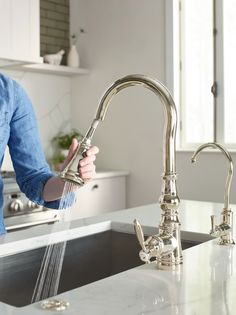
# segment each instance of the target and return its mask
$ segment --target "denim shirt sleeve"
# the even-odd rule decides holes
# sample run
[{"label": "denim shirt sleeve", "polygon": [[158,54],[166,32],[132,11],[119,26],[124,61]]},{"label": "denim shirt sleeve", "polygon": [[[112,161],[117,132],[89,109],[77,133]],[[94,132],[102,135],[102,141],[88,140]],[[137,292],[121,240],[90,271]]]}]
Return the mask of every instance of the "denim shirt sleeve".
[{"label": "denim shirt sleeve", "polygon": [[41,146],[36,119],[31,102],[28,97],[23,88],[14,81],[13,82],[13,89],[14,93],[13,102],[13,113],[10,125],[10,135],[8,144],[11,157],[16,175],[17,182],[20,188],[31,201],[49,208],[53,208],[55,209],[59,208],[60,200],[56,200],[51,202],[45,202],[42,196],[43,189],[46,182],[53,176],[56,176],[51,171],[47,163]]}]

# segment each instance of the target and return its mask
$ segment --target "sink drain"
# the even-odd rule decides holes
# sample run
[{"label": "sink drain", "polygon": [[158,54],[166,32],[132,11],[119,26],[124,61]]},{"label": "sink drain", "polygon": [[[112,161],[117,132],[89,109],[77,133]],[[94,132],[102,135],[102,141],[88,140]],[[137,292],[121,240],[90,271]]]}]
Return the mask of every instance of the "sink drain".
[{"label": "sink drain", "polygon": [[69,302],[65,301],[62,301],[54,299],[49,299],[51,300],[46,300],[41,303],[41,307],[46,310],[61,311],[63,311],[70,305]]}]

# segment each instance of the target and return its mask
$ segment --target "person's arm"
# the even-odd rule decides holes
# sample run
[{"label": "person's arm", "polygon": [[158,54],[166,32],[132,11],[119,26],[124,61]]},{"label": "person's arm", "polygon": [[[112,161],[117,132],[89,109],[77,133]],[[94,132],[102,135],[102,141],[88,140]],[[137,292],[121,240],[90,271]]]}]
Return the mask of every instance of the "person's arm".
[{"label": "person's arm", "polygon": [[[58,208],[60,205],[60,199],[63,189],[63,183],[50,169],[48,163],[47,163],[42,149],[34,111],[30,100],[22,87],[13,80],[13,89],[12,114],[10,125],[10,137],[8,143],[10,153],[16,175],[16,179],[21,191],[25,193],[28,198],[34,202],[49,208]],[[94,159],[93,153],[90,160],[89,156],[83,159],[85,165],[79,170],[83,173],[82,177],[90,179],[94,174],[95,169],[91,160]],[[71,147],[70,152],[65,163],[68,163],[69,159],[71,159],[72,151],[74,151],[77,144],[76,140],[74,140]],[[94,151],[98,151],[96,147]]]},{"label": "person's arm", "polygon": [[[10,136],[8,142],[9,149],[16,176],[17,182],[21,190],[29,199],[38,204],[45,206],[47,206],[42,196],[43,188],[45,184],[54,174],[52,173],[46,160],[42,149],[35,114],[31,102],[23,88],[19,84],[12,80],[12,95],[13,95],[11,107],[12,107],[12,114],[10,122]],[[56,203],[51,207],[57,208]]]},{"label": "person's arm", "polygon": [[[81,177],[83,180],[88,181],[92,179],[95,175],[95,173],[96,175],[94,162],[96,158],[96,154],[97,154],[99,150],[96,146],[91,146],[91,147],[87,152],[87,156],[80,161],[80,165],[78,165],[78,169]],[[63,192],[65,182],[61,179],[58,177],[51,177],[46,183],[44,187],[43,193],[43,197],[45,201],[52,201],[61,197]],[[78,145],[78,141],[74,138],[70,147],[68,155],[63,165],[62,169],[68,164],[72,157]]]}]

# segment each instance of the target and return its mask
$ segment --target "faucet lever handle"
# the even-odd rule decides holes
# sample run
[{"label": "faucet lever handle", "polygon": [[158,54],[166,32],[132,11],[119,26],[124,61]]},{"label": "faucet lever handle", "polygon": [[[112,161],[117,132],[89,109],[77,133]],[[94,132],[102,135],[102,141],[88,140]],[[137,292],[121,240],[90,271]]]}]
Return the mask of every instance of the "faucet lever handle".
[{"label": "faucet lever handle", "polygon": [[146,251],[145,241],[144,237],[143,230],[138,220],[136,218],[133,223],[134,223],[134,227],[136,235],[141,247],[144,252]]},{"label": "faucet lever handle", "polygon": [[212,215],[210,216],[211,220],[211,229],[210,234],[215,232],[215,217],[217,216],[214,215]]}]

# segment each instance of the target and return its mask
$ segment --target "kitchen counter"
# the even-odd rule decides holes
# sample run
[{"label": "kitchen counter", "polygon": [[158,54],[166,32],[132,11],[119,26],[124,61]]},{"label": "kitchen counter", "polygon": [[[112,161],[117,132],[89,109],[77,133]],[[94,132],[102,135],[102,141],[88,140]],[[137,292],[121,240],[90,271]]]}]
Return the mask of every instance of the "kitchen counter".
[{"label": "kitchen counter", "polygon": [[129,175],[129,171],[123,170],[108,170],[98,169],[100,170],[96,170],[96,174],[95,179],[106,178],[112,177],[127,176]]},{"label": "kitchen counter", "polygon": [[[57,296],[62,300],[70,301],[70,305],[64,314],[68,315],[131,314],[161,314],[165,315],[178,314],[194,315],[201,314],[227,315],[236,313],[236,301],[235,297],[236,287],[236,251],[235,246],[219,246],[208,234],[210,227],[210,215],[215,214],[219,217],[223,204],[182,200],[179,208],[181,225],[181,237],[187,240],[197,240],[205,243],[189,248],[183,252],[184,263],[173,271],[169,270],[157,270],[155,264],[144,265],[64,293]],[[46,245],[50,242],[78,237],[110,229],[129,231],[132,227],[133,219],[137,218],[147,231],[157,227],[160,219],[160,211],[158,203],[145,206],[138,207],[74,221],[67,221],[51,226],[36,227],[26,230],[10,233],[0,239],[0,252],[2,256]],[[59,314],[56,312],[42,310],[39,302],[19,309],[0,302],[0,315],[18,315]],[[232,210],[236,212],[236,205],[232,205]]]}]

